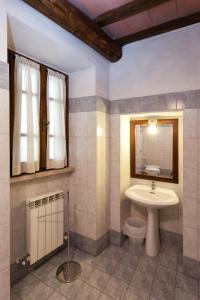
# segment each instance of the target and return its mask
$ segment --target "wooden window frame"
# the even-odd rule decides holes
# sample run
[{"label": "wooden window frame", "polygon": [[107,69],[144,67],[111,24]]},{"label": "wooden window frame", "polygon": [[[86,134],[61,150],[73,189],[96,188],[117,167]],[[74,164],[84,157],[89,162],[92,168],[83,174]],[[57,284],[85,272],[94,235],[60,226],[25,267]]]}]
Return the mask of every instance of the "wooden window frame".
[{"label": "wooden window frame", "polygon": [[135,170],[136,168],[136,152],[135,133],[135,129],[136,125],[148,125],[148,120],[131,120],[130,123],[130,165],[131,177],[133,178],[137,178],[150,180],[157,181],[173,183],[177,183],[179,182],[178,177],[178,119],[159,119],[158,121],[158,125],[164,125],[171,124],[173,128],[173,178],[167,178],[147,175],[137,174]]},{"label": "wooden window frame", "polygon": [[45,65],[35,60],[12,50],[8,49],[9,74],[9,78],[10,86],[9,85],[10,93],[10,171],[11,177],[18,177],[24,175],[30,175],[30,173],[21,173],[20,175],[12,176],[12,165],[13,143],[14,124],[15,104],[15,54],[30,60],[40,65],[40,114],[39,118],[40,136],[40,160],[39,164],[40,166],[39,170],[35,173],[53,170],[54,169],[47,169],[47,129],[48,125],[47,116],[47,77],[48,69],[50,69],[61,74],[65,76],[66,88],[66,98],[65,121],[66,143],[67,161],[67,165],[63,169],[69,167],[69,123],[68,125],[69,119],[69,98],[68,94],[69,88],[69,80],[68,75],[47,65]]}]

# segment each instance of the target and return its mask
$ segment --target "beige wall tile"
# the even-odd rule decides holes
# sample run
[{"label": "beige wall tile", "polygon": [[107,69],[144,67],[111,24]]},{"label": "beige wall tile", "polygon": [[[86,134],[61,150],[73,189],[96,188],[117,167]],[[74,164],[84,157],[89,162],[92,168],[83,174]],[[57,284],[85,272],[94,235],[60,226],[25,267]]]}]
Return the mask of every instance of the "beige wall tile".
[{"label": "beige wall tile", "polygon": [[90,239],[96,240],[97,238],[97,234],[96,229],[97,231],[96,226],[97,228],[96,214],[95,214],[88,212],[87,213],[87,237],[92,238]]},{"label": "beige wall tile", "polygon": [[69,113],[69,137],[76,137],[76,133],[77,129],[76,128],[77,118],[77,114],[75,113]]},{"label": "beige wall tile", "polygon": [[79,211],[81,210],[76,209],[75,214],[75,232],[82,235],[87,237],[87,228],[88,230],[87,221],[87,212]]},{"label": "beige wall tile", "polygon": [[110,189],[110,197],[111,209],[111,213],[112,211],[113,206],[118,207],[119,209],[120,205],[120,188],[118,184],[111,184]]},{"label": "beige wall tile", "polygon": [[189,197],[185,197],[183,203],[183,226],[186,227],[195,228],[195,230],[198,226],[199,213],[198,208],[198,203],[196,198]]},{"label": "beige wall tile", "polygon": [[183,124],[183,132],[184,140],[188,138],[195,138],[196,140],[198,133],[198,110],[196,109],[187,109],[184,111]]},{"label": "beige wall tile", "polygon": [[110,162],[110,179],[111,183],[116,183],[120,184],[120,163],[121,162],[117,161],[114,160]]},{"label": "beige wall tile", "polygon": [[88,162],[87,165],[87,186],[91,188],[94,188],[92,187],[96,186],[97,180],[97,166],[95,162]]},{"label": "beige wall tile", "polygon": [[113,207],[111,207],[111,212],[110,225],[111,229],[119,232],[121,231],[120,217],[121,219],[120,213],[120,209]]},{"label": "beige wall tile", "polygon": [[88,148],[89,146],[88,141],[86,137],[84,137],[80,136],[82,137],[77,137],[76,144],[76,148],[74,150],[76,154],[76,159],[75,157],[76,162],[87,162],[88,156],[88,150],[89,152]]},{"label": "beige wall tile", "polygon": [[97,200],[97,191],[95,186],[88,188],[87,191],[87,212],[94,213],[92,214],[96,214]]},{"label": "beige wall tile", "polygon": [[69,165],[75,166],[76,160],[76,146],[77,138],[75,137],[69,136]]},{"label": "beige wall tile", "polygon": [[0,192],[1,190],[0,197],[0,210],[1,214],[0,221],[0,225],[11,222],[10,221],[10,192],[9,179],[4,179],[0,180]]},{"label": "beige wall tile", "polygon": [[88,112],[87,115],[87,136],[90,137],[96,137],[97,133],[97,119],[96,112]]},{"label": "beige wall tile", "polygon": [[75,193],[74,191],[75,196],[74,203],[76,209],[86,212],[87,210],[87,187],[84,185],[79,185],[77,186],[76,184],[75,189]]},{"label": "beige wall tile", "polygon": [[74,174],[74,183],[78,185],[83,185],[87,186],[87,175],[88,171],[87,169],[88,165],[87,162],[76,162],[76,170]]},{"label": "beige wall tile", "polygon": [[184,168],[197,168],[198,166],[198,162],[197,164],[198,158],[197,152],[198,148],[198,140],[193,138],[189,139],[189,138],[185,139],[184,140],[184,149],[183,160]]},{"label": "beige wall tile", "polygon": [[9,267],[10,261],[10,224],[2,224],[4,225],[0,225],[0,239],[1,243],[0,252],[0,271],[4,270],[4,269]]},{"label": "beige wall tile", "polygon": [[71,165],[75,165],[76,162],[86,162],[87,160],[87,138],[83,137],[69,137],[69,162]]},{"label": "beige wall tile", "polygon": [[8,178],[10,175],[10,162],[9,145],[9,135],[0,135],[0,154],[1,152],[0,159],[0,178]]},{"label": "beige wall tile", "polygon": [[111,155],[110,160],[113,161],[120,161],[120,139],[117,137],[111,137],[110,140],[110,147]]},{"label": "beige wall tile", "polygon": [[86,147],[88,147],[87,150],[87,161],[90,162],[96,162],[97,158],[96,140],[96,137],[87,137],[88,146]]},{"label": "beige wall tile", "polygon": [[6,269],[1,272],[0,273],[0,299],[5,300],[9,300],[10,298],[10,268],[8,268]]},{"label": "beige wall tile", "polygon": [[200,226],[197,231],[197,233],[198,237],[197,235],[198,243],[198,248],[197,252],[199,253],[197,253],[199,262],[200,260]]},{"label": "beige wall tile", "polygon": [[80,112],[76,113],[70,113],[69,116],[69,132],[70,136],[79,137],[86,137],[87,135],[87,113],[83,112]]},{"label": "beige wall tile", "polygon": [[184,184],[183,185],[183,190],[184,198],[187,197],[197,198],[198,186],[198,170],[196,169],[188,168],[184,168],[183,173],[183,180]]},{"label": "beige wall tile", "polygon": [[110,117],[110,136],[113,137],[120,137],[120,115],[116,114],[111,114]]},{"label": "beige wall tile", "polygon": [[197,201],[197,227],[199,231],[200,229],[200,198],[198,198]]}]

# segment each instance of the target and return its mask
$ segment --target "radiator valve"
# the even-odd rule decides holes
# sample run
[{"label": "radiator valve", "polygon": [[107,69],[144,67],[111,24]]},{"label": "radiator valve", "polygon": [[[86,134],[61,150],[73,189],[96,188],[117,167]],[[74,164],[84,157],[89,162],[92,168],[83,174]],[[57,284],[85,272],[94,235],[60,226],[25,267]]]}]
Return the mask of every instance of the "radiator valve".
[{"label": "radiator valve", "polygon": [[22,266],[26,266],[28,262],[29,264],[30,260],[30,256],[28,255],[21,258],[22,257],[19,257],[17,258],[16,261],[17,264],[21,264]]}]

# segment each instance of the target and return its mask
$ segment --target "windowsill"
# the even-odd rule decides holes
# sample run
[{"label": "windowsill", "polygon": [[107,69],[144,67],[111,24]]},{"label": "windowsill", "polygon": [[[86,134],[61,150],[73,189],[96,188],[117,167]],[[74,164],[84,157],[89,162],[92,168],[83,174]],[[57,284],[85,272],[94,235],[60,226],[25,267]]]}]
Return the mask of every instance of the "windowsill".
[{"label": "windowsill", "polygon": [[74,173],[75,169],[74,167],[67,167],[62,169],[51,170],[40,172],[39,172],[32,174],[18,175],[20,176],[12,177],[10,179],[10,183],[13,184],[17,183],[24,182],[28,181],[42,178],[47,177],[58,175]]}]

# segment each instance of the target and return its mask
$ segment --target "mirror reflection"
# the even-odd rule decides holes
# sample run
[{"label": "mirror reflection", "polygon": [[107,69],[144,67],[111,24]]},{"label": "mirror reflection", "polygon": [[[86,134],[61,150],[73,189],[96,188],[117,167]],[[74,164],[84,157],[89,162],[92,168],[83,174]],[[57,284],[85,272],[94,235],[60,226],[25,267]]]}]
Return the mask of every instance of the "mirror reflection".
[{"label": "mirror reflection", "polygon": [[131,120],[130,134],[131,156],[131,177],[162,181],[178,183],[178,119],[148,119],[144,120]]},{"label": "mirror reflection", "polygon": [[156,124],[155,125],[156,121],[151,121],[149,125],[144,124],[140,124],[136,125],[135,130],[136,152],[136,173],[138,174],[169,178],[173,178],[173,128],[172,124]]}]

